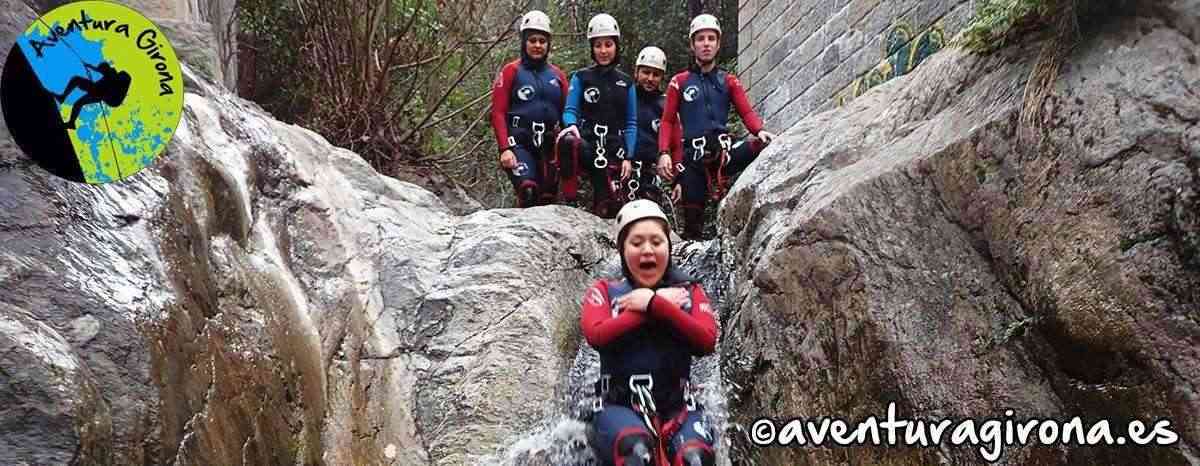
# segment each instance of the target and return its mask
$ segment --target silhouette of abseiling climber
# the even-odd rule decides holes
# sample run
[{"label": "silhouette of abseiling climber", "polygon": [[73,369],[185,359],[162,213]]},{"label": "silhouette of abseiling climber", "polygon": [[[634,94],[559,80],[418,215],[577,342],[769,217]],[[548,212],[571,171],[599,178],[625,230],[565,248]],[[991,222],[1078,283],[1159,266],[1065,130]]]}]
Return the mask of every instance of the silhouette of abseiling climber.
[{"label": "silhouette of abseiling climber", "polygon": [[67,129],[75,129],[75,123],[84,106],[102,102],[113,107],[120,106],[128,93],[132,77],[126,71],[118,71],[106,62],[102,62],[98,67],[85,63],[84,67],[102,74],[97,82],[81,76],[76,76],[71,79],[63,93],[54,95],[59,102],[64,101],[71,92],[77,88],[84,91],[86,95],[77,100],[74,104],[70,118],[64,125]]}]

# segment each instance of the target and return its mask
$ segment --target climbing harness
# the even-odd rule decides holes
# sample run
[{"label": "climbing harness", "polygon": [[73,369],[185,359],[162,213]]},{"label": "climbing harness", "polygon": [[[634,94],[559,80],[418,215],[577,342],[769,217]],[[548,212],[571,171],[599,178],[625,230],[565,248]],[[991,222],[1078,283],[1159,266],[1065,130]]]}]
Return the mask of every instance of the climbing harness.
[{"label": "climbing harness", "polygon": [[[519,129],[528,129],[532,134],[529,142],[536,148],[541,149],[544,142],[546,131],[546,123],[541,121],[530,121],[527,126],[522,123],[522,119],[520,115],[513,115],[510,118],[512,128]],[[510,135],[508,141],[511,147],[516,145],[516,139]]]}]

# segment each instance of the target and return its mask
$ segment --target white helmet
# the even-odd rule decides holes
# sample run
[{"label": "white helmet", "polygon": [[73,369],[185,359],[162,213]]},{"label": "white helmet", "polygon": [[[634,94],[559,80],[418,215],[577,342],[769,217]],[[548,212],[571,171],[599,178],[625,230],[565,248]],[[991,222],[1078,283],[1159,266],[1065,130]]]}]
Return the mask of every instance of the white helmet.
[{"label": "white helmet", "polygon": [[609,15],[601,13],[593,17],[589,22],[587,36],[589,40],[599,37],[620,37],[620,32],[616,19]]},{"label": "white helmet", "polygon": [[658,69],[664,72],[666,71],[666,59],[664,51],[657,47],[650,46],[643,49],[639,54],[635,66],[644,66]]},{"label": "white helmet", "polygon": [[689,40],[693,37],[696,32],[709,29],[716,31],[719,37],[722,34],[719,20],[714,16],[710,14],[702,14],[695,17],[691,22],[689,34]]},{"label": "white helmet", "polygon": [[521,20],[519,29],[520,33],[529,30],[541,31],[547,34],[552,34],[550,26],[550,18],[544,12],[537,10],[532,10],[524,15]]},{"label": "white helmet", "polygon": [[665,222],[669,222],[666,216],[658,205],[652,201],[644,199],[638,199],[625,204],[620,210],[615,218],[616,226],[616,234],[618,238],[627,226],[639,220],[650,218],[658,218]]}]

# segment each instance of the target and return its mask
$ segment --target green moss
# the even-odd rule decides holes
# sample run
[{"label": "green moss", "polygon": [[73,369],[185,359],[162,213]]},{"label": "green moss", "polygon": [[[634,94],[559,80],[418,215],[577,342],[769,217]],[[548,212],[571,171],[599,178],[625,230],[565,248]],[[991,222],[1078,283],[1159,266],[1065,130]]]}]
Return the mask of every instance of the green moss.
[{"label": "green moss", "polygon": [[975,18],[963,31],[960,36],[961,46],[979,53],[984,53],[999,49],[1019,35],[1019,31],[1027,30],[1026,26],[1048,25],[1053,24],[1051,20],[1052,12],[1057,10],[1056,5],[1061,2],[1070,2],[1074,0],[983,0],[978,5]]},{"label": "green moss", "polygon": [[556,322],[556,327],[554,331],[554,340],[561,359],[566,366],[569,367],[579,350],[581,341],[583,337],[582,332],[577,315],[570,312],[560,312]]},{"label": "green moss", "polygon": [[1149,232],[1130,237],[1122,237],[1119,241],[1119,247],[1121,252],[1124,253],[1131,249],[1135,246],[1142,243],[1155,242],[1165,237],[1167,233],[1155,231],[1157,232]]}]

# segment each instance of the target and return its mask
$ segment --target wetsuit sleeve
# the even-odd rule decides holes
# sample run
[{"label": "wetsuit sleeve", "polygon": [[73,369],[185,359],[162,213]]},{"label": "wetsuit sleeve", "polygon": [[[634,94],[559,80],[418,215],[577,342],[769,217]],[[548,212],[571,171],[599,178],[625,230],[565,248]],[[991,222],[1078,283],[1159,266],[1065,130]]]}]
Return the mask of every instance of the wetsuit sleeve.
[{"label": "wetsuit sleeve", "polygon": [[670,143],[673,163],[678,164],[682,163],[683,161],[682,126],[679,120],[677,119],[673,129],[671,129],[672,133]]},{"label": "wetsuit sleeve", "polygon": [[635,158],[637,141],[638,123],[637,113],[638,107],[636,85],[630,85],[628,93],[625,137],[626,149],[625,160],[632,160]]},{"label": "wetsuit sleeve", "polygon": [[607,287],[603,281],[599,281],[586,292],[584,299],[581,316],[581,328],[587,342],[594,348],[598,349],[607,345],[645,322],[646,316],[640,312],[621,312],[614,318],[611,314],[611,305],[608,294]]},{"label": "wetsuit sleeve", "polygon": [[577,74],[573,74],[571,78],[564,107],[563,118],[564,128],[577,125],[579,118],[579,111],[581,96],[581,84]]},{"label": "wetsuit sleeve", "polygon": [[[674,128],[680,124],[678,116],[680,89],[680,75],[675,75],[669,84],[666,91],[666,102],[664,106],[663,114],[660,119],[661,127]],[[682,137],[682,130],[677,138],[672,131],[660,131],[658,145],[658,153],[671,151],[671,141]]]},{"label": "wetsuit sleeve", "polygon": [[746,93],[738,78],[732,74],[726,74],[726,80],[727,88],[729,89],[732,102],[737,112],[741,118],[747,130],[756,136],[763,128],[763,122],[757,113],[753,110]]},{"label": "wetsuit sleeve", "polygon": [[491,120],[492,127],[497,141],[498,147],[501,152],[508,148],[507,113],[509,109],[509,98],[511,94],[512,85],[516,74],[516,67],[510,64],[502,68],[494,83],[492,97]]},{"label": "wetsuit sleeve", "polygon": [[715,349],[717,334],[717,327],[711,306],[701,286],[693,285],[691,290],[692,300],[692,309],[690,313],[684,311],[669,300],[656,296],[650,300],[649,307],[651,316],[669,322],[691,345],[694,354],[701,355],[711,354]]},{"label": "wetsuit sleeve", "polygon": [[558,68],[554,66],[554,71],[557,76],[558,82],[561,88],[561,100],[559,104],[560,114],[565,107],[567,99],[568,91],[568,82],[566,77],[564,73]]}]

